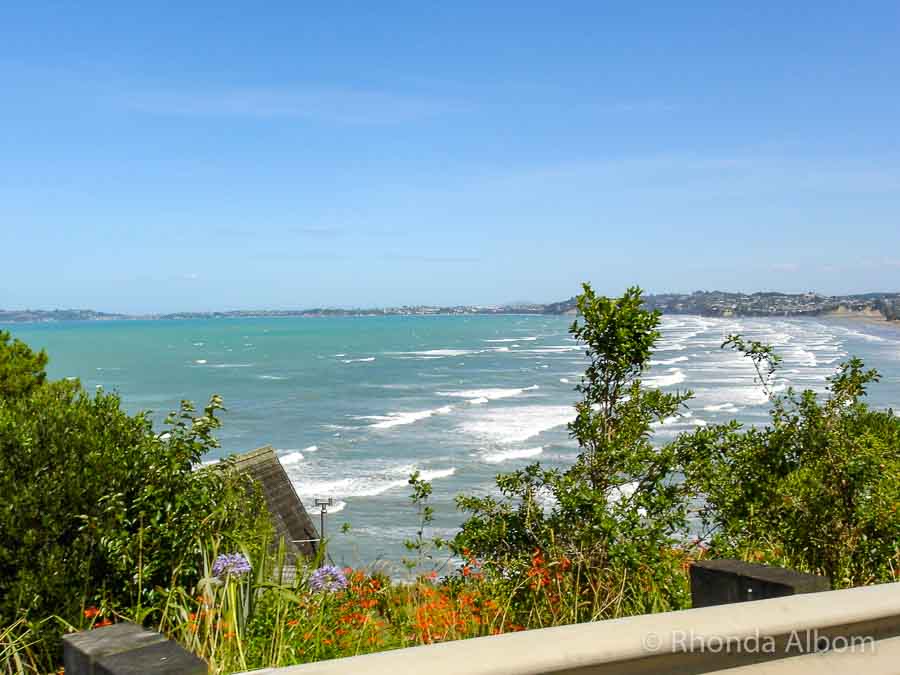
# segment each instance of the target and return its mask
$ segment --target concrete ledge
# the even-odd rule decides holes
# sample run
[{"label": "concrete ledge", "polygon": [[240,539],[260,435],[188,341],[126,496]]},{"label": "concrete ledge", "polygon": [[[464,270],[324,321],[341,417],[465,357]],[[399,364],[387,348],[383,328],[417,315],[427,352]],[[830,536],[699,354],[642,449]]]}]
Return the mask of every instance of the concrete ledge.
[{"label": "concrete ledge", "polygon": [[[890,657],[897,652],[897,643],[888,639],[900,636],[900,583],[815,593],[757,601],[538,630],[419,647],[277,669],[256,670],[257,675],[347,675],[355,672],[370,675],[454,675],[463,672],[475,675],[537,675],[551,673],[566,675],[631,675],[655,673],[700,674],[753,665],[758,673],[819,672],[818,664],[835,659],[839,654],[820,655],[811,652],[842,639],[858,638],[875,642],[874,655],[858,654],[849,657],[868,658],[866,669],[852,668],[861,673],[878,673],[881,666],[900,671],[900,665]],[[764,670],[779,662],[777,668],[787,668],[793,661],[801,670]],[[884,645],[885,657],[879,653],[879,646]]]}]

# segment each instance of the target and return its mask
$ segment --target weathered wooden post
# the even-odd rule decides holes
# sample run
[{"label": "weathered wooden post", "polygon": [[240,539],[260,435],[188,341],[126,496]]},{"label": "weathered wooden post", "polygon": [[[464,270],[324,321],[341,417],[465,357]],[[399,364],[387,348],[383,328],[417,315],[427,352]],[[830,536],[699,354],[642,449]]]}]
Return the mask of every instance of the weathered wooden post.
[{"label": "weathered wooden post", "polygon": [[65,675],[206,675],[208,671],[206,663],[173,641],[160,634],[131,623],[121,623],[63,636]]},{"label": "weathered wooden post", "polygon": [[744,562],[739,560],[717,560],[699,561],[692,564],[690,569],[692,604],[695,608],[780,597],[804,593],[810,593],[831,590],[830,580],[826,577],[803,573],[788,569]]}]

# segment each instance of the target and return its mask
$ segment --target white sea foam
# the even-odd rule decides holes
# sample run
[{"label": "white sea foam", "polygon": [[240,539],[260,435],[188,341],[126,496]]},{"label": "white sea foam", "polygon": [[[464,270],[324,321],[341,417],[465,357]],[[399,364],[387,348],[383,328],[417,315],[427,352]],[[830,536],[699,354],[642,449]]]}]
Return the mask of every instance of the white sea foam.
[{"label": "white sea foam", "polygon": [[452,476],[457,472],[455,466],[447,469],[429,470],[420,471],[420,480],[431,481]]},{"label": "white sea foam", "polygon": [[702,409],[706,411],[717,412],[736,412],[740,409],[732,403],[728,402],[728,403],[717,404],[707,405]]},{"label": "white sea foam", "polygon": [[446,357],[453,357],[469,355],[477,352],[471,350],[459,349],[436,349],[432,350],[400,352],[398,353],[401,354],[422,357],[435,357],[439,358]]},{"label": "white sea foam", "polygon": [[355,363],[372,362],[377,359],[374,357],[365,357],[367,358],[347,359],[343,360],[343,363]]},{"label": "white sea foam", "polygon": [[[312,502],[317,497],[331,497],[341,500],[356,497],[374,497],[390,491],[408,486],[408,476],[418,467],[411,465],[399,467],[382,473],[335,479],[308,479],[304,476],[292,475],[292,479],[302,500],[306,503]],[[452,476],[456,473],[456,467],[443,469],[420,470],[420,478],[427,481],[432,481]],[[328,512],[335,513],[333,508]]]},{"label": "white sea foam", "polygon": [[386,429],[410,424],[430,417],[436,414],[446,414],[452,411],[452,406],[449,405],[438,408],[419,411],[390,413],[383,416],[367,416],[359,419],[373,419],[377,421],[369,426],[378,429]]},{"label": "white sea foam", "polygon": [[193,342],[192,345],[196,347],[200,347],[204,346],[205,343],[203,342]]},{"label": "white sea foam", "polygon": [[304,452],[314,452],[318,451],[319,447],[315,445],[311,445],[303,449]]},{"label": "white sea foam", "polygon": [[279,458],[280,463],[284,466],[286,466],[300,462],[304,459],[304,455],[300,451],[295,451],[280,457]]},{"label": "white sea foam", "polygon": [[499,352],[509,352],[511,348],[504,346],[503,347],[495,348],[494,351]]},{"label": "white sea foam", "polygon": [[203,365],[207,364],[207,360],[205,359],[198,359],[194,361],[194,363],[199,365]]},{"label": "white sea foam", "polygon": [[564,384],[569,384],[570,382],[570,380],[566,378],[560,378],[559,381]]},{"label": "white sea foam", "polygon": [[548,346],[522,350],[524,353],[547,354],[552,354],[576,351],[580,350],[581,347],[574,345],[569,345],[565,346]]},{"label": "white sea foam", "polygon": [[678,384],[685,381],[686,377],[683,371],[679,368],[670,368],[667,374],[649,377],[643,382],[649,386],[661,388]]},{"label": "white sea foam", "polygon": [[467,415],[460,425],[460,431],[490,442],[513,443],[520,443],[541,433],[564,425],[573,420],[575,416],[574,409],[570,406],[529,405],[510,408],[487,409]]},{"label": "white sea foam", "polygon": [[483,340],[484,342],[495,343],[513,343],[521,341],[535,341],[539,338],[536,336],[529,337],[507,338],[487,339]]},{"label": "white sea foam", "polygon": [[684,362],[690,360],[685,356],[679,356],[671,359],[661,360],[652,360],[649,362],[651,366],[654,365],[672,365],[678,363]]},{"label": "white sea foam", "polygon": [[504,450],[488,453],[483,456],[483,460],[487,463],[493,464],[502,463],[511,460],[528,458],[540,455],[543,451],[543,446],[533,448]]},{"label": "white sea foam", "polygon": [[268,380],[277,380],[275,381],[283,380],[287,380],[288,378],[284,376],[268,375],[261,375],[260,374],[259,379]]},{"label": "white sea foam", "polygon": [[333,355],[336,357],[343,357],[347,355],[344,353],[340,353]]},{"label": "white sea foam", "polygon": [[481,399],[492,400],[496,400],[508,398],[520,395],[525,392],[539,389],[538,384],[523,388],[495,388],[477,389],[448,392],[437,392],[439,396],[464,398],[473,401]]},{"label": "white sea foam", "polygon": [[489,402],[489,399],[485,397],[475,397],[477,398],[468,399],[468,403],[475,405],[487,403]]}]

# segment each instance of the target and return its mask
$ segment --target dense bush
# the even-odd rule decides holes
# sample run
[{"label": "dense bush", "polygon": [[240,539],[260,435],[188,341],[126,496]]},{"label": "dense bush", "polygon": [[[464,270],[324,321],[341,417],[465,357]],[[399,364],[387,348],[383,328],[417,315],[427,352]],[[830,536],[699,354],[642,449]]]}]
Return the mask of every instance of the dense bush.
[{"label": "dense bush", "polygon": [[[0,363],[4,366],[0,402],[0,553],[0,626],[10,625],[19,617],[33,623],[55,616],[78,626],[86,603],[111,608],[151,606],[157,601],[158,589],[196,581],[202,566],[200,552],[204,541],[212,537],[246,538],[254,531],[260,512],[257,493],[232,469],[194,471],[202,455],[216,445],[212,432],[220,424],[215,415],[222,403],[216,396],[199,416],[186,401],[180,412],[171,416],[164,434],[155,433],[146,414],[130,416],[121,409],[118,396],[100,391],[88,395],[76,381],[44,382],[43,358],[16,341],[0,340]],[[48,650],[55,651],[53,635],[62,630],[58,622],[46,622],[38,629]]]},{"label": "dense bush", "polygon": [[732,335],[725,344],[741,351],[755,363],[761,384],[772,399],[771,423],[763,428],[745,428],[736,422],[708,427],[679,438],[688,483],[702,504],[701,514],[713,555],[725,557],[740,557],[828,575],[836,588],[898,580],[900,571],[900,419],[891,410],[875,411],[863,402],[867,386],[880,378],[875,370],[865,370],[862,361],[852,357],[829,379],[825,400],[809,390],[798,393],[789,388],[783,395],[773,395],[770,384],[777,371],[779,360],[770,347]]},{"label": "dense bush", "polygon": [[18,340],[13,340],[9,332],[0,331],[0,399],[16,398],[26,395],[42,384],[46,379],[45,367],[48,359],[44,351],[35,353],[24,343]]}]

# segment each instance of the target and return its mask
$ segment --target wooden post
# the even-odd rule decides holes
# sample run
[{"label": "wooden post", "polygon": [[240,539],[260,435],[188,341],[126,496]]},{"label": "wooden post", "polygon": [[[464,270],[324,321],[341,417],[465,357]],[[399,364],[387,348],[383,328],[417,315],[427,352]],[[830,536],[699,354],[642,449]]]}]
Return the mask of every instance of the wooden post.
[{"label": "wooden post", "polygon": [[787,596],[797,594],[832,590],[828,577],[807,574],[787,569],[745,562],[738,560],[720,560],[699,561],[692,564],[690,569],[692,604],[693,608]]}]

